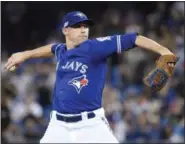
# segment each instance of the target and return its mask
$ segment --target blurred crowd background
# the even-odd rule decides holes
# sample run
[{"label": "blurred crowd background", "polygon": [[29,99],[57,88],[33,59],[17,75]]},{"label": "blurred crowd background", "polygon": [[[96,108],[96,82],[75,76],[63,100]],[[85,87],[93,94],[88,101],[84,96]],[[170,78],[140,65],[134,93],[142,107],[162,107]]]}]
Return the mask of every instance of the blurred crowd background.
[{"label": "blurred crowd background", "polygon": [[10,55],[15,52],[32,49],[47,44],[61,41],[64,42],[64,38],[60,36],[60,32],[57,32],[57,26],[60,22],[63,15],[67,12],[74,10],[79,10],[85,13],[96,22],[96,26],[92,28],[90,38],[105,36],[115,34],[121,34],[136,31],[143,35],[148,37],[167,47],[180,57],[175,70],[174,75],[170,79],[164,89],[159,92],[155,93],[144,86],[142,80],[145,75],[155,66],[155,62],[159,55],[139,48],[137,48],[124,52],[120,55],[115,54],[110,57],[108,61],[108,67],[107,80],[103,95],[104,98],[103,103],[106,113],[107,118],[113,131],[120,142],[165,142],[169,143],[174,142],[184,142],[184,95],[185,97],[184,83],[184,2],[2,2],[1,7],[1,35],[2,37],[1,54],[1,128],[2,142],[38,142],[43,135],[48,123],[51,107],[53,86],[55,79],[55,70],[56,62],[54,58],[48,59],[36,59],[28,60],[19,67],[16,72],[10,72],[4,71],[3,66]]}]

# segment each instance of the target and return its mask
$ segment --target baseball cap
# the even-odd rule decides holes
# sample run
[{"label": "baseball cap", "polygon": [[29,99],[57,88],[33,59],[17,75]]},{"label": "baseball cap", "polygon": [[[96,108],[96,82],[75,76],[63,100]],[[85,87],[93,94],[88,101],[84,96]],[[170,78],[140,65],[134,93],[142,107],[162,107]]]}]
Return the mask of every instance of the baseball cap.
[{"label": "baseball cap", "polygon": [[72,11],[74,12],[67,13],[63,18],[62,22],[59,27],[60,29],[62,28],[69,27],[81,22],[86,24],[90,26],[93,26],[95,24],[93,20],[88,18],[85,14],[79,11]]}]

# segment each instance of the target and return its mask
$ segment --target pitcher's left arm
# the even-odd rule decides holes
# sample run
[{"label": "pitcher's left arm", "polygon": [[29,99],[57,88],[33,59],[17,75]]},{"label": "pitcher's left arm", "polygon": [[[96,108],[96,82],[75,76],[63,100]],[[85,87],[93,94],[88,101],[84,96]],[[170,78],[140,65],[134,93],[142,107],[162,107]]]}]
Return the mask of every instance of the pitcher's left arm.
[{"label": "pitcher's left arm", "polygon": [[140,48],[144,48],[144,49],[152,51],[157,53],[161,55],[173,55],[173,53],[167,48],[161,45],[153,40],[148,38],[141,35],[137,35],[135,42],[136,46],[138,46]]}]

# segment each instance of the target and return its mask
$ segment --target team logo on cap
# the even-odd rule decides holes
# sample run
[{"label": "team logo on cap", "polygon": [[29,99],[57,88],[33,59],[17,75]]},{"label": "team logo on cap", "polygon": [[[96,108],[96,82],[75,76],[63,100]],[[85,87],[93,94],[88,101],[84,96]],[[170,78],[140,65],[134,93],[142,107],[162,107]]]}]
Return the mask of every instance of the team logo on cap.
[{"label": "team logo on cap", "polygon": [[81,17],[81,18],[85,16],[83,13],[82,13],[79,12],[74,15],[80,17]]},{"label": "team logo on cap", "polygon": [[86,75],[81,75],[83,76],[76,77],[69,81],[68,84],[74,86],[76,90],[78,93],[79,94],[83,87],[88,85],[88,78],[87,80]]}]

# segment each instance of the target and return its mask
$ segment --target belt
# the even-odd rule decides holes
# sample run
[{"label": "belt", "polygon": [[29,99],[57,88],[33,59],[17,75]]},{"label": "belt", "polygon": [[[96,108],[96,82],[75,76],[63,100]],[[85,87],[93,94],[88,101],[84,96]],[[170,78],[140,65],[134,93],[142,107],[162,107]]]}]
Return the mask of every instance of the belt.
[{"label": "belt", "polygon": [[[56,115],[57,120],[63,121],[66,122],[72,122],[70,123],[74,122],[77,122],[82,120],[82,115],[74,116],[65,116],[57,114]],[[88,113],[87,114],[87,118],[90,119],[95,117],[95,113],[94,112],[90,112]]]}]

